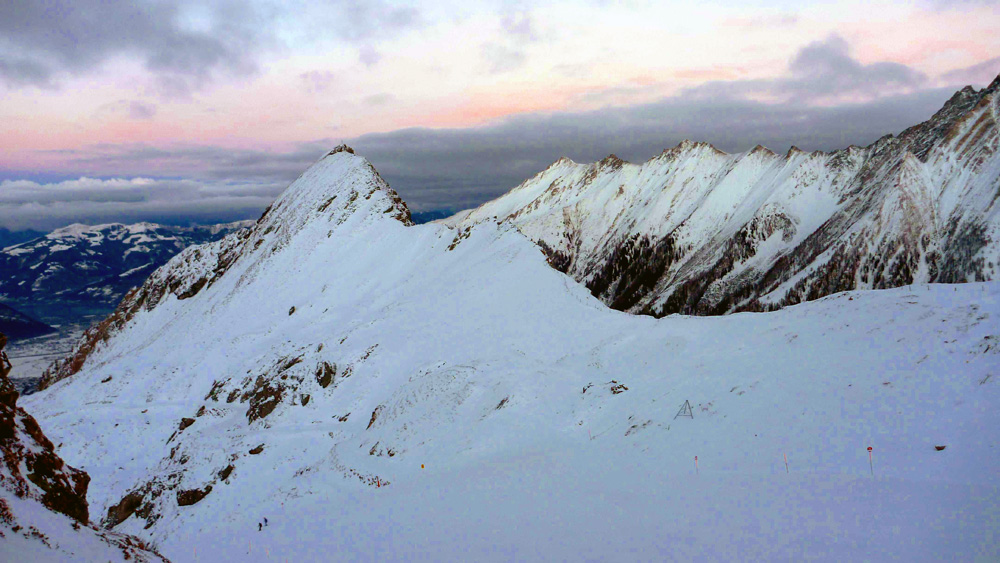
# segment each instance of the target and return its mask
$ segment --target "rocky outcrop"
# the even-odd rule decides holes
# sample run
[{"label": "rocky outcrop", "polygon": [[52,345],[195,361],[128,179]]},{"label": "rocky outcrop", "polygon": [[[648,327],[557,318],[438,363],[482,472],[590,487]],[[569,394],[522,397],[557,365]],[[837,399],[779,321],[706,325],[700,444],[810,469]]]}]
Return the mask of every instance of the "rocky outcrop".
[{"label": "rocky outcrop", "polygon": [[70,467],[55,453],[53,444],[48,440],[33,417],[17,406],[18,393],[8,378],[0,373],[0,453],[4,459],[0,469],[0,484],[21,498],[29,497],[38,500],[49,509],[66,515],[82,523],[87,523],[89,518],[86,494],[90,478],[85,472]]},{"label": "rocky outcrop", "polygon": [[176,495],[176,498],[178,506],[189,506],[198,503],[208,495],[212,490],[212,485],[208,485],[201,489],[179,490]]}]

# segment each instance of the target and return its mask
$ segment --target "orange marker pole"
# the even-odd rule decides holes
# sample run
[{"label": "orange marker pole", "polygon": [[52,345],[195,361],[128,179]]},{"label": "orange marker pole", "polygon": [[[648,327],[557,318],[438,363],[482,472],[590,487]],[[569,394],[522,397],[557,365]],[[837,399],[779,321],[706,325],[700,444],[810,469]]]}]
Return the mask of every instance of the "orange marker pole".
[{"label": "orange marker pole", "polygon": [[698,463],[698,456],[694,456],[695,463],[696,467],[696,474],[700,473],[699,472]]},{"label": "orange marker pole", "polygon": [[873,468],[872,453],[873,448],[870,445],[867,449],[867,450],[869,454],[870,464],[871,475],[874,476]]},{"label": "orange marker pole", "polygon": [[786,467],[786,473],[789,473],[789,470],[787,457],[787,453],[784,453],[784,460]]}]

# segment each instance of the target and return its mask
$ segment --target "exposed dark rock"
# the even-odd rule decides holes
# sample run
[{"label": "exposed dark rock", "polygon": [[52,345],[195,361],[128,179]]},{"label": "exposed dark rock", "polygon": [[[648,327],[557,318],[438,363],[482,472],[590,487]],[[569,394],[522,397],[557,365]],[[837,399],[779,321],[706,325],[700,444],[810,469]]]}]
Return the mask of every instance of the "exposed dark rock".
[{"label": "exposed dark rock", "polygon": [[217,475],[220,481],[224,481],[227,480],[234,470],[235,466],[231,464],[219,471]]},{"label": "exposed dark rock", "polygon": [[336,376],[337,370],[336,364],[332,364],[324,361],[317,365],[315,373],[317,382],[322,388],[326,388],[330,386]]},{"label": "exposed dark rock", "polygon": [[249,424],[266,417],[273,412],[283,399],[285,387],[279,383],[275,383],[263,376],[258,376],[254,387],[243,395],[241,402],[244,400],[249,400],[249,407],[246,413]]},{"label": "exposed dark rock", "polygon": [[373,411],[370,420],[366,429],[370,429],[384,409],[384,405],[378,405]]},{"label": "exposed dark rock", "polygon": [[103,523],[107,527],[112,528],[123,522],[133,515],[142,504],[144,499],[144,494],[140,491],[132,491],[124,496],[116,505],[109,507],[108,511]]},{"label": "exposed dark rock", "polygon": [[189,506],[195,504],[205,498],[212,490],[212,485],[207,485],[202,489],[178,490],[176,496],[178,506]]}]

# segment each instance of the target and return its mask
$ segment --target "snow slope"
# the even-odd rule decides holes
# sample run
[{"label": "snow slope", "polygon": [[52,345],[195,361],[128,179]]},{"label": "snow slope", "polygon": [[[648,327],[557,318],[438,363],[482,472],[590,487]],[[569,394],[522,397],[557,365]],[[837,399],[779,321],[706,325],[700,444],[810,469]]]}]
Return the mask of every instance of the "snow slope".
[{"label": "snow slope", "polygon": [[159,561],[163,558],[149,550],[142,540],[122,534],[101,529],[89,522],[86,494],[89,478],[85,473],[66,465],[55,452],[53,445],[44,434],[35,419],[17,405],[18,393],[6,374],[0,372],[0,561],[29,561],[36,562],[59,561]]},{"label": "snow slope", "polygon": [[[612,311],[567,276],[549,267],[540,249],[509,223],[482,222],[460,230],[437,224],[411,226],[407,209],[366,160],[339,146],[295,181],[253,228],[211,244],[184,250],[124,300],[114,315],[82,340],[73,356],[50,371],[47,389],[24,399],[70,463],[89,472],[91,512],[116,530],[152,539],[171,560],[600,559],[925,559],[996,560],[1000,496],[997,484],[1000,284],[921,285],[880,292],[842,293],[773,313],[653,319]],[[694,406],[694,418],[674,418],[686,399]],[[874,447],[874,475],[870,474],[867,446]]]},{"label": "snow slope", "polygon": [[685,141],[642,164],[630,164],[612,155],[595,164],[578,164],[564,158],[497,199],[442,222],[462,229],[484,221],[509,221],[545,250],[551,264],[587,286],[593,294],[615,309],[658,316],[674,313],[717,314],[745,310],[769,310],[846,290],[896,287],[913,283],[935,282],[954,283],[996,279],[1000,262],[1000,129],[1000,77],[978,93],[970,86],[956,93],[934,117],[895,136],[888,135],[867,147],[851,147],[830,153],[806,153],[794,147],[782,156],[760,146],[744,153],[728,155],[705,143]]}]

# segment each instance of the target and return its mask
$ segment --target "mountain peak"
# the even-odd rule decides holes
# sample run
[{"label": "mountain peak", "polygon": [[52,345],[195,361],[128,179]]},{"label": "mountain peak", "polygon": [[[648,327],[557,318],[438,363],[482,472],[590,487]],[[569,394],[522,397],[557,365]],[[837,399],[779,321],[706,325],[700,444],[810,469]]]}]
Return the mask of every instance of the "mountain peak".
[{"label": "mountain peak", "polygon": [[984,95],[993,93],[1000,90],[1000,73],[984,90],[980,91],[980,94]]},{"label": "mountain peak", "polygon": [[707,149],[717,154],[724,155],[727,154],[720,150],[710,143],[702,141],[693,141],[689,139],[684,139],[672,148],[664,149],[661,153],[661,155],[671,154],[699,149]]},{"label": "mountain peak", "polygon": [[616,155],[612,153],[603,159],[598,163],[601,167],[607,166],[616,168],[620,168],[623,164],[628,163]]},{"label": "mountain peak", "polygon": [[751,155],[759,154],[769,156],[778,156],[774,152],[760,144],[758,144],[746,154]]},{"label": "mountain peak", "polygon": [[353,148],[347,145],[342,143],[330,151],[326,156],[330,156],[342,152],[346,152],[352,154],[356,154]]},{"label": "mountain peak", "polygon": [[[379,215],[388,214],[407,225],[411,224],[410,213],[405,203],[385,181],[367,159],[357,155],[351,147],[341,143],[308,169],[281,194],[262,219],[276,229],[286,231],[293,225],[300,226],[324,214],[341,225],[351,215],[366,210],[368,215]],[[279,214],[282,220],[275,221]]]}]

